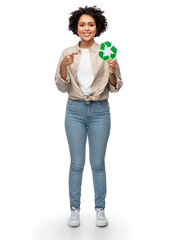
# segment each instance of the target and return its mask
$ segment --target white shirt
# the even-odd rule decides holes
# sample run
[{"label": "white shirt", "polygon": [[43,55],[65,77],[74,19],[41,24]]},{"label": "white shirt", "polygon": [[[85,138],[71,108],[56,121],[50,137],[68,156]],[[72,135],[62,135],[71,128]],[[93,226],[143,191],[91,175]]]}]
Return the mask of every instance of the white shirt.
[{"label": "white shirt", "polygon": [[84,95],[90,95],[91,91],[91,86],[93,82],[94,78],[94,75],[92,69],[91,61],[89,51],[89,49],[80,49],[82,50],[82,54],[78,68],[77,73],[77,77],[80,84],[81,90],[83,91]]}]

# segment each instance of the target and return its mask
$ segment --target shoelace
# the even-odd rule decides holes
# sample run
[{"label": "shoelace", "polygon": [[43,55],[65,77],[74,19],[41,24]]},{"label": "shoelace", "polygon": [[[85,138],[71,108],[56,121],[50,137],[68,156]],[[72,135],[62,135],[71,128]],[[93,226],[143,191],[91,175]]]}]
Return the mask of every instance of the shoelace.
[{"label": "shoelace", "polygon": [[74,207],[72,207],[72,211],[73,209],[71,217],[72,219],[76,218],[75,219],[78,217],[79,213],[79,209],[77,209]]},{"label": "shoelace", "polygon": [[105,219],[104,213],[104,209],[100,208],[98,208],[96,209],[98,214],[98,218],[102,220]]}]

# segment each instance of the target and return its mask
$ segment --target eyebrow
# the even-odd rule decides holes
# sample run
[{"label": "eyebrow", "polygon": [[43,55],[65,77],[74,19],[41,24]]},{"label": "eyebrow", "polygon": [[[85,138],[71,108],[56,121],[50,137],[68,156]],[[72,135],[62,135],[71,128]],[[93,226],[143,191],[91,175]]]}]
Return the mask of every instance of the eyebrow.
[{"label": "eyebrow", "polygon": [[[93,22],[87,22],[90,23],[95,23]],[[79,22],[82,23],[86,23],[84,22]]]}]

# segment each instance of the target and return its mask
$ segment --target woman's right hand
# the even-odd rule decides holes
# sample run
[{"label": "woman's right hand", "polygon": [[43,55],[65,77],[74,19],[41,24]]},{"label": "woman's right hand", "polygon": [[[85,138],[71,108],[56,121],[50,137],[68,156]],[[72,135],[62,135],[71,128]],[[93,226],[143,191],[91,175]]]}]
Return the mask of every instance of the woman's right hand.
[{"label": "woman's right hand", "polygon": [[80,53],[78,52],[73,52],[69,54],[68,54],[63,58],[62,63],[64,66],[68,66],[72,64],[74,61],[74,55],[76,55]]}]

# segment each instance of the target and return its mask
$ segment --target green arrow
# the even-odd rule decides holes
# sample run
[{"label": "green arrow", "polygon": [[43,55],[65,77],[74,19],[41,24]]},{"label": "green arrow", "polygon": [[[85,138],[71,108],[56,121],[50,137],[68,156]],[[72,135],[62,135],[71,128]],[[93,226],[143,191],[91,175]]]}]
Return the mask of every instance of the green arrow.
[{"label": "green arrow", "polygon": [[104,62],[105,61],[109,59],[109,56],[104,56],[106,57],[103,57]]},{"label": "green arrow", "polygon": [[103,51],[99,51],[99,55],[102,59],[103,58],[104,52]]},{"label": "green arrow", "polygon": [[108,47],[112,46],[110,45],[112,44],[108,41],[104,43],[106,44],[105,45]]},{"label": "green arrow", "polygon": [[116,57],[116,54],[111,54],[110,56],[112,59]]},{"label": "green arrow", "polygon": [[112,48],[110,50],[114,53],[118,52],[117,51],[117,50],[113,45]]},{"label": "green arrow", "polygon": [[105,44],[103,42],[100,46],[101,51],[102,50],[105,50]]}]

